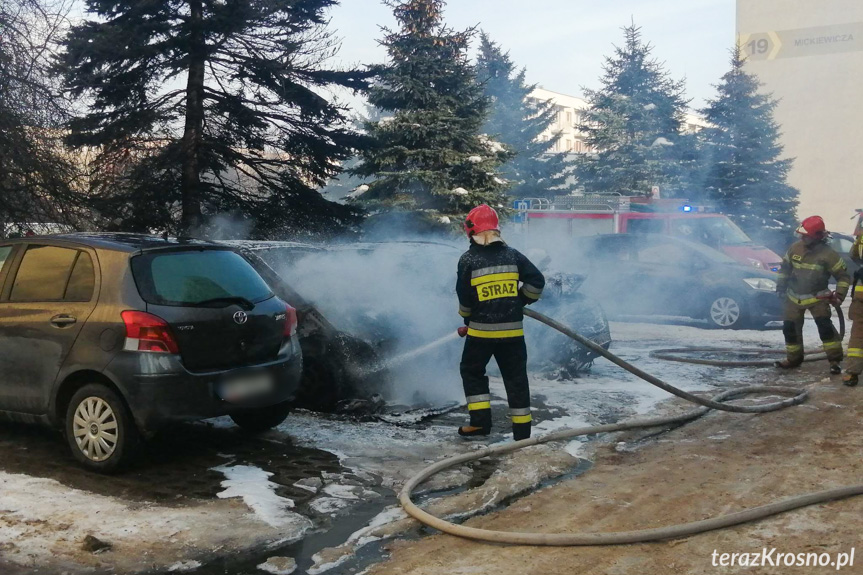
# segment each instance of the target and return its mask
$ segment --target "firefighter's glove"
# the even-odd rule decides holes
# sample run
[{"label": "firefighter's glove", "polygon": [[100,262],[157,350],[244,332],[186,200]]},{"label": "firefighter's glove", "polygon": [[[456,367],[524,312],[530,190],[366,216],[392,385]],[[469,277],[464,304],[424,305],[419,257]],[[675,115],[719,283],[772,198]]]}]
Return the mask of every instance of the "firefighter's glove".
[{"label": "firefighter's glove", "polygon": [[830,300],[831,304],[838,306],[842,304],[845,298],[845,294],[841,294],[836,291],[833,291]]},{"label": "firefighter's glove", "polygon": [[460,337],[464,337],[467,335],[468,331],[467,325],[463,327],[458,327],[457,332]]}]

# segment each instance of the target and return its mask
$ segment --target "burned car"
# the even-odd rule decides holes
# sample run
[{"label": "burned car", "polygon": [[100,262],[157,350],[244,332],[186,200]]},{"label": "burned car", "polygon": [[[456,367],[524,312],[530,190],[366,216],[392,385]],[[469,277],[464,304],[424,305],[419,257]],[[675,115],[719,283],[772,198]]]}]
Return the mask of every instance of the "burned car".
[{"label": "burned car", "polygon": [[[378,396],[409,405],[450,401],[462,393],[457,363],[460,352],[455,331],[462,323],[456,312],[455,267],[464,246],[444,241],[365,242],[322,246],[284,242],[231,242],[242,250],[279,295],[290,299],[298,309],[300,337],[307,369],[297,403],[302,406],[323,411],[339,410],[348,401]],[[612,341],[603,308],[578,291],[584,277],[545,270],[548,278],[545,294],[536,309],[553,316],[606,348]],[[529,322],[528,337],[532,339],[530,368],[568,378],[589,367],[596,354],[537,322]]]}]

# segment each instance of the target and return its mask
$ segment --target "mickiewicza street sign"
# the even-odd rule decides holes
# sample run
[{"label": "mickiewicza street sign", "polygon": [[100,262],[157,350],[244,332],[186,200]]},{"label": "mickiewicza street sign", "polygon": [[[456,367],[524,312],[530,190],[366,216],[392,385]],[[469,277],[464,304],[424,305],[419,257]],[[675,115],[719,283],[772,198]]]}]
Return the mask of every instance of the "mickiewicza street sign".
[{"label": "mickiewicza street sign", "polygon": [[751,61],[823,55],[863,50],[863,22],[850,23],[789,30],[746,33],[739,35],[739,45],[743,54]]}]

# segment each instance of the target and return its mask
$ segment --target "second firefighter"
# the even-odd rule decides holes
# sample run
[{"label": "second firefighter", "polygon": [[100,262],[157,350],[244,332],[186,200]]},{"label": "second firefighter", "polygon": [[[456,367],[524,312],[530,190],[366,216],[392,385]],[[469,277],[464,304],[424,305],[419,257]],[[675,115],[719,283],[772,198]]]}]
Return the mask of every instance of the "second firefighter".
[{"label": "second firefighter", "polygon": [[[850,278],[844,262],[839,255],[826,244],[828,236],[823,220],[817,215],[804,220],[797,232],[802,238],[790,247],[782,262],[777,283],[777,292],[784,300],[784,315],[783,332],[786,345],[786,359],[775,364],[780,368],[794,368],[800,366],[804,358],[804,353],[802,333],[805,313],[808,309],[815,322],[832,373],[837,374],[841,372],[840,362],[843,358],[842,342],[831,320],[831,304],[839,305],[845,298],[850,286]],[[833,293],[827,288],[831,276],[836,279],[836,289]]]}]

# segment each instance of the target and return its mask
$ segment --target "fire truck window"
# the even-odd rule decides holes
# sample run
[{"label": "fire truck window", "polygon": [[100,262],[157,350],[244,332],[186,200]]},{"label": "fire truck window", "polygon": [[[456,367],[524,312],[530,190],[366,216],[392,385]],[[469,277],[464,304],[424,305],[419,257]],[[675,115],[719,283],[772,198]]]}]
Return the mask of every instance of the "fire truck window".
[{"label": "fire truck window", "polygon": [[627,224],[627,232],[632,233],[653,233],[660,234],[665,232],[665,221],[661,219],[630,219]]}]

